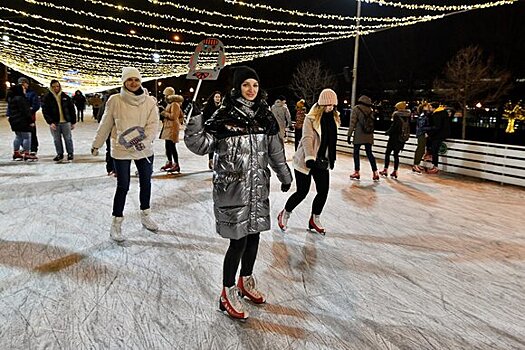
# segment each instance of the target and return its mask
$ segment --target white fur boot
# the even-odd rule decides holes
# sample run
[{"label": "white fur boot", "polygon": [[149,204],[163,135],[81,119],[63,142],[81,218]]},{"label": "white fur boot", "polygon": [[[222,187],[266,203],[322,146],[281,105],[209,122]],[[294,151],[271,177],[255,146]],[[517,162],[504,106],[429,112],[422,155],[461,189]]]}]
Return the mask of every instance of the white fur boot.
[{"label": "white fur boot", "polygon": [[113,218],[110,230],[110,238],[115,241],[118,242],[122,242],[124,241],[124,237],[122,236],[122,232],[121,228],[124,217],[113,217]]},{"label": "white fur boot", "polygon": [[141,210],[141,222],[144,227],[149,230],[155,232],[158,230],[158,226],[153,220],[151,216],[151,210],[149,209],[144,209],[146,210]]}]

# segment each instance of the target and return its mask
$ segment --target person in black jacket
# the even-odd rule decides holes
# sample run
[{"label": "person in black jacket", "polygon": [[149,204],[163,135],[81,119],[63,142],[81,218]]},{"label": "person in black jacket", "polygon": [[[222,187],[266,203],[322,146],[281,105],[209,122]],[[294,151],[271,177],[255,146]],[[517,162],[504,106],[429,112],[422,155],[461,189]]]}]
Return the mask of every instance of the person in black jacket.
[{"label": "person in black jacket", "polygon": [[403,131],[403,123],[408,123],[408,118],[410,117],[410,113],[405,102],[398,102],[395,106],[395,110],[392,116],[393,122],[389,129],[384,133],[389,136],[389,138],[385,154],[384,169],[378,173],[382,176],[388,176],[388,169],[390,162],[390,156],[393,151],[394,157],[394,171],[389,175],[393,178],[397,179],[398,175],[399,161],[399,153],[404,147],[404,141],[401,140],[401,135]]},{"label": "person in black jacket", "polygon": [[[214,91],[208,98],[206,102],[202,113],[203,115],[203,122],[205,122],[212,117],[215,112],[221,105],[222,95],[220,91]],[[208,166],[210,170],[213,168],[213,152],[210,152],[208,156],[209,160],[208,162]]]},{"label": "person in black jacket", "polygon": [[434,103],[432,107],[435,108],[432,115],[430,119],[431,129],[429,132],[429,138],[430,146],[432,154],[432,161],[433,167],[427,171],[430,174],[435,174],[439,172],[438,166],[439,162],[439,152],[441,145],[446,138],[450,136],[450,124],[448,119],[449,117],[448,113],[444,106]]},{"label": "person in black jacket", "polygon": [[66,160],[70,161],[74,159],[74,153],[73,142],[71,132],[75,127],[76,119],[75,108],[72,99],[66,94],[62,92],[60,82],[57,80],[52,80],[50,86],[51,88],[49,93],[44,98],[42,109],[45,120],[50,126],[50,130],[53,137],[57,155],[53,160],[56,162],[62,161],[64,157],[63,152],[62,136],[64,139],[68,155]]},{"label": "person in black jacket", "polygon": [[[39,159],[32,153],[30,153],[31,145],[31,129],[34,124],[32,117],[30,105],[25,96],[23,87],[20,85],[16,85],[9,90],[8,97],[8,104],[10,113],[8,119],[12,130],[15,134],[15,138],[13,142],[13,160],[29,160],[33,161]],[[22,147],[22,152],[20,152],[20,147]]]},{"label": "person in black jacket", "polygon": [[84,116],[84,112],[86,105],[86,101],[87,101],[85,97],[80,90],[77,90],[72,98],[77,110],[77,122],[83,122]]}]

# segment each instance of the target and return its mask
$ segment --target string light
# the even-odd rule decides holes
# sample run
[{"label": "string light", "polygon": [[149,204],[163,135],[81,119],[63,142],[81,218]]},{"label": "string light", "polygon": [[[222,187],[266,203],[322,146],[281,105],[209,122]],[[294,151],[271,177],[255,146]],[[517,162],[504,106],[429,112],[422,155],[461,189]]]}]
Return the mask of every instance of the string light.
[{"label": "string light", "polygon": [[[149,0],[151,11],[110,3],[105,0],[80,0],[86,3],[109,8],[122,12],[115,17],[43,1],[24,0],[28,8],[13,9],[22,2],[1,3],[0,10],[16,15],[8,18],[23,16],[31,19],[30,25],[3,18],[0,27],[12,39],[0,41],[0,61],[13,68],[47,85],[51,78],[65,78],[64,90],[74,91],[81,85],[86,92],[103,90],[113,86],[120,86],[120,71],[122,66],[132,65],[140,69],[145,81],[186,74],[189,57],[193,54],[195,43],[182,40],[173,32],[183,34],[183,38],[206,37],[217,37],[224,40],[229,64],[248,61],[257,58],[280,54],[287,51],[308,48],[331,41],[355,37],[358,29],[361,36],[382,30],[434,20],[459,12],[511,4],[518,0],[506,0],[455,6],[415,4],[404,4],[400,2],[381,0],[361,0],[372,5],[387,6],[403,10],[432,11],[432,15],[376,17],[360,17],[361,25],[356,27],[356,17],[332,14],[304,12],[233,0],[224,0],[233,7],[242,6],[271,12],[270,19],[239,15],[227,8],[223,12],[197,8],[172,2],[168,0]],[[181,11],[191,12],[190,16],[183,15],[173,16],[170,11],[154,12],[162,6],[169,6]],[[115,27],[114,23],[131,27],[126,33],[105,29]],[[63,17],[70,18],[88,18],[87,24],[63,21]],[[148,36],[151,31],[168,32],[167,39]],[[202,67],[213,66],[215,57],[203,57]],[[289,15],[302,16],[300,21],[288,21]],[[278,20],[280,14],[287,17],[286,21]],[[139,20],[128,20],[128,13]],[[45,7],[53,10],[38,10],[38,7]],[[87,34],[75,35],[79,30]],[[175,27],[169,23],[177,23]]]},{"label": "string light", "polygon": [[[374,3],[382,5],[414,10],[441,11],[441,12],[450,11],[465,11],[511,4],[519,0],[503,0],[492,2],[479,4],[459,5],[437,6],[439,5],[426,5],[422,4],[418,5],[413,4],[411,5],[395,2],[391,2],[383,0],[362,0],[363,2]],[[224,0],[224,2],[236,5],[243,6],[255,9],[260,9],[275,12],[285,13],[289,15],[314,17],[318,18],[339,20],[340,21],[352,20],[354,17],[326,14],[303,12],[296,10],[289,10],[281,8],[276,8],[268,5],[253,3],[248,3],[236,0]],[[163,4],[160,0],[158,4]]]}]

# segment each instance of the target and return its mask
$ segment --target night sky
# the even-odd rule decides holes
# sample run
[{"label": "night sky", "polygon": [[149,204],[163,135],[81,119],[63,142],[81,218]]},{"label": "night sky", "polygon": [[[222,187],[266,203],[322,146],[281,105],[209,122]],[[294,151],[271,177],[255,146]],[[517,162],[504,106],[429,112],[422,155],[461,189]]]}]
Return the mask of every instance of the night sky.
[{"label": "night sky", "polygon": [[[432,82],[458,50],[470,45],[479,45],[487,55],[493,55],[496,64],[511,71],[515,79],[525,79],[525,66],[522,61],[525,54],[525,27],[522,22],[525,17],[525,0],[520,0],[515,4],[457,14],[441,19],[405,27],[399,27],[364,36],[361,40],[358,76],[358,92],[371,91],[377,99],[385,89],[403,92],[410,90],[429,89]],[[339,77],[338,93],[349,94],[350,86],[343,78],[343,67],[352,66],[354,38],[335,41],[306,49],[292,51],[246,63],[259,71],[263,86],[269,93],[270,99],[282,93],[291,94],[287,89],[296,64],[305,59],[319,59]],[[354,16],[356,12],[355,0],[309,0],[282,2],[258,0],[247,2],[267,4],[316,13],[331,13],[349,16]],[[27,2],[10,0],[5,6],[56,17],[67,22],[94,25],[125,33],[129,31],[130,25],[112,24],[78,15],[60,13],[56,10],[46,9]],[[195,2],[183,1],[177,3],[224,12],[231,11],[260,18],[266,15],[269,19],[290,20],[307,23],[316,23],[316,19],[270,13],[227,4],[220,0],[200,0]],[[82,0],[73,1],[55,0],[50,3],[117,17],[124,16],[129,20],[144,21],[140,16],[91,4]],[[422,13],[373,4],[362,3],[362,16],[399,16],[417,15]],[[225,68],[217,83],[207,82],[202,86],[204,95],[216,89],[225,90],[229,83],[230,70]],[[409,1],[403,0],[404,3],[449,5],[488,2],[484,0],[443,0],[437,1],[413,0]],[[122,1],[123,5],[154,11],[166,8],[147,1]],[[167,79],[164,83],[184,90],[196,82],[187,81],[184,77]],[[31,17],[14,16],[11,12],[0,12],[0,17],[36,25],[38,21]],[[57,24],[48,27],[67,31],[72,34],[96,37],[96,33],[73,28],[62,28]],[[168,33],[151,29],[141,29],[141,34],[161,39],[170,38]],[[183,34],[182,40],[193,44],[205,38],[197,35]],[[524,97],[525,88],[523,83],[517,83],[512,93],[516,97]],[[185,26],[181,23],[163,22],[159,20],[157,24],[168,26]],[[200,18],[200,13],[187,13],[186,17],[190,19]],[[235,44],[234,40],[221,38],[226,45]],[[133,39],[126,38],[125,42],[134,46]],[[110,37],[98,37],[104,41]],[[135,43],[144,46],[144,41]]]}]

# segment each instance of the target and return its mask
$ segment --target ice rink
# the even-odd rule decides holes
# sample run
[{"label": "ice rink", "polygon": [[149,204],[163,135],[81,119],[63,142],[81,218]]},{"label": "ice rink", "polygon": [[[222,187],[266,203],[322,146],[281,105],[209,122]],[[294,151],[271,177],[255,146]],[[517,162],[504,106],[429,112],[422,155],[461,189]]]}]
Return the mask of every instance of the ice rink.
[{"label": "ice rink", "polygon": [[[137,178],[133,178],[124,215],[123,233],[128,241],[120,245],[109,240],[112,201],[117,179],[106,176],[103,149],[97,158],[90,155],[91,140],[98,125],[88,113],[74,131],[75,159],[72,163],[54,164],[55,151],[49,130],[39,114],[39,162],[29,163],[11,161],[13,135],[5,118],[0,118],[0,237],[0,349],[525,349],[525,188],[510,186],[442,173],[435,175],[416,175],[403,165],[397,180],[383,178],[374,184],[367,159],[362,159],[361,181],[351,181],[348,176],[354,170],[351,156],[339,154],[333,173],[328,201],[321,218],[328,232],[324,237],[306,231],[314,191],[292,214],[286,234],[277,228],[276,217],[291,192],[281,194],[276,176],[272,176],[271,193],[272,231],[263,233],[255,273],[261,290],[267,294],[267,305],[249,305],[250,318],[245,322],[236,321],[217,311],[221,287],[222,259],[229,243],[215,233],[211,193],[211,173],[207,167],[207,158],[191,154],[181,142],[178,146],[182,174],[174,176],[157,171],[165,162],[163,141],[157,139],[152,194],[152,215],[161,228],[155,235],[140,226]],[[287,160],[293,157],[293,144],[287,144]]]}]

